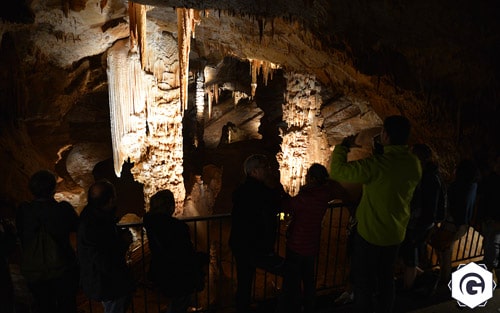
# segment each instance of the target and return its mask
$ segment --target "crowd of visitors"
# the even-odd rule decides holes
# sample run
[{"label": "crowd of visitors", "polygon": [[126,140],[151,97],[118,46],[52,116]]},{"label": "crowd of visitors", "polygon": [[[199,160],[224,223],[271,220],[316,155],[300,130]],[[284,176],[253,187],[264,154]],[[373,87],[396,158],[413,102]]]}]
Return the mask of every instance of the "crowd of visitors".
[{"label": "crowd of visitors", "polygon": [[[440,273],[438,285],[447,285],[450,280],[452,265],[452,252],[457,241],[463,237],[473,223],[484,237],[484,264],[495,274],[500,255],[500,213],[496,199],[500,186],[500,155],[493,160],[490,171],[481,178],[478,167],[471,159],[464,159],[457,165],[454,177],[447,186],[432,148],[425,144],[408,145],[411,129],[409,119],[395,114],[386,118],[371,156],[358,160],[348,160],[348,154],[355,145],[356,135],[347,136],[334,150],[331,156],[330,170],[318,163],[310,164],[304,183],[297,195],[290,195],[284,190],[268,156],[257,154],[250,155],[243,164],[244,180],[233,192],[232,221],[228,243],[236,266],[235,308],[238,313],[252,312],[252,289],[257,267],[283,277],[282,293],[278,298],[276,312],[314,312],[316,293],[315,269],[320,248],[320,237],[323,218],[332,201],[336,199],[345,204],[353,204],[353,199],[341,183],[354,183],[362,185],[361,200],[351,208],[349,253],[350,259],[350,283],[356,312],[393,312],[395,300],[395,272],[399,258],[403,263],[402,278],[404,290],[413,290],[418,274],[425,268],[429,244],[438,254]],[[36,312],[77,313],[76,298],[79,286],[89,299],[101,302],[105,313],[125,313],[129,308],[136,285],[125,256],[132,241],[130,232],[117,227],[115,187],[106,180],[95,181],[88,190],[87,204],[79,216],[68,202],[55,200],[56,177],[51,171],[41,170],[30,177],[29,187],[34,199],[20,204],[16,212],[15,224],[0,219],[0,312],[14,313],[13,288],[6,259],[15,247],[18,238],[22,248],[21,271],[33,296]],[[148,278],[170,301],[167,312],[187,312],[195,292],[204,289],[208,254],[195,250],[188,225],[174,216],[175,202],[173,193],[163,189],[150,198],[150,209],[143,218],[151,254]],[[287,215],[286,252],[282,257],[275,251],[279,212]]]}]

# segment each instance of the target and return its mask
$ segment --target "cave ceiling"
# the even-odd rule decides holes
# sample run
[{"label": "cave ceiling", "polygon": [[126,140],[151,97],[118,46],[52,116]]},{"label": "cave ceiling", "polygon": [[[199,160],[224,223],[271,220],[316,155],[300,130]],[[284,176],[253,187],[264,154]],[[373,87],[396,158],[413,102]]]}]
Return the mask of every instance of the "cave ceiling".
[{"label": "cave ceiling", "polygon": [[[465,1],[420,1],[416,2],[343,0],[263,1],[195,1],[139,0],[134,3],[146,5],[148,30],[158,32],[158,40],[151,40],[147,49],[176,53],[176,47],[165,47],[168,42],[175,42],[179,35],[177,8],[195,9],[196,17],[189,57],[193,74],[204,65],[218,73],[213,81],[205,82],[250,95],[249,75],[220,70],[227,56],[246,64],[256,60],[271,64],[283,72],[313,75],[321,86],[323,126],[330,146],[337,144],[345,135],[378,126],[383,117],[393,114],[405,114],[414,124],[414,141],[426,141],[442,156],[444,165],[451,169],[458,158],[482,154],[485,147],[498,147],[499,87],[500,17],[494,0],[475,4]],[[117,41],[130,38],[128,3],[121,0],[9,1],[0,14],[0,88],[2,99],[1,114],[2,180],[22,185],[37,168],[46,167],[58,170],[70,195],[79,195],[91,179],[91,168],[111,154],[107,72],[107,53]],[[207,143],[216,146],[221,123],[236,119],[260,118],[263,114],[255,107],[233,109],[222,104],[213,111],[220,117],[218,122],[207,123]],[[17,200],[25,196],[25,191],[5,187],[1,194]],[[249,130],[246,139],[260,137]],[[86,171],[78,170],[78,165],[86,166]]]}]

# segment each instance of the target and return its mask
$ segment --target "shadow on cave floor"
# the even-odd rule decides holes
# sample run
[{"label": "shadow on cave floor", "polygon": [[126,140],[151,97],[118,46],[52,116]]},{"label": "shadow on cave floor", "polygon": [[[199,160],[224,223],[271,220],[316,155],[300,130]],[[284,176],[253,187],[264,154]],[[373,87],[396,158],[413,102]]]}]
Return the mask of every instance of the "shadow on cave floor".
[{"label": "shadow on cave floor", "polygon": [[[459,312],[467,312],[471,311],[479,313],[494,312],[500,312],[500,291],[494,291],[493,298],[489,299],[484,307],[476,307],[473,309],[466,307],[459,307],[456,300],[451,297],[451,293],[449,289],[443,287],[431,296],[427,296],[398,290],[396,292],[396,300],[394,309],[394,313],[426,313]],[[335,301],[339,294],[318,295],[317,300],[315,313],[328,313],[332,312],[341,313],[355,313],[353,304],[336,304]],[[263,313],[275,313],[276,300],[274,299],[262,303],[256,308],[256,312]],[[235,310],[228,310],[227,313],[233,313]]]},{"label": "shadow on cave floor", "polygon": [[[452,299],[449,290],[442,288],[431,296],[426,296],[404,292],[398,289],[396,293],[396,300],[394,313],[401,313],[405,312],[416,313],[427,313],[458,312],[471,311],[480,313],[487,312],[500,312],[500,291],[494,291],[493,298],[489,299],[485,307],[477,307],[473,309],[459,307],[456,301]],[[315,313],[327,313],[331,312],[344,313],[355,313],[354,308],[352,304],[344,304],[340,305],[335,303],[338,294],[323,294],[317,296],[317,303]],[[79,307],[79,313],[87,312],[98,313],[102,313],[102,308],[98,303],[94,303],[91,311],[88,303],[82,293],[80,292],[78,299]],[[260,302],[254,306],[254,313],[275,313],[276,299]],[[25,294],[23,306],[17,302],[16,313],[33,313],[27,305],[29,301],[29,295]],[[223,309],[210,311],[213,313],[235,313],[235,309],[231,307]],[[134,302],[141,303],[143,294],[141,292],[137,292],[134,298]],[[135,305],[133,313],[143,313],[147,312],[139,305]],[[157,306],[150,306],[148,312],[158,313]],[[18,278],[18,275],[14,275],[12,279]],[[18,291],[16,296],[20,296]],[[162,305],[162,309],[167,308]],[[127,311],[132,313],[132,310]]]},{"label": "shadow on cave floor", "polygon": [[[396,279],[396,299],[394,313],[402,312],[425,313],[458,312],[469,311],[469,308],[460,308],[455,300],[451,298],[451,293],[447,286],[443,286],[437,289],[435,293],[431,295],[427,293],[437,277],[436,272],[426,271],[416,281],[416,291],[403,291],[401,281]],[[152,312],[156,313],[165,312],[165,299],[158,302],[157,294],[149,284],[142,281],[139,274],[137,278],[138,288],[134,295],[134,308],[126,312],[141,313]],[[342,313],[355,313],[353,304],[338,304],[334,301],[340,295],[341,291],[319,291],[315,313],[337,312]],[[19,266],[11,265],[11,272],[16,290],[15,295],[17,307],[15,313],[33,313],[30,306],[32,299],[19,270]],[[102,313],[102,306],[96,302],[90,303],[80,290],[77,300],[79,304],[78,313]],[[485,307],[477,307],[472,310],[475,312],[500,312],[500,300],[499,291],[495,291],[492,299],[489,299]],[[275,313],[276,303],[276,297],[256,303],[254,313]],[[235,313],[235,309],[230,305],[232,294],[224,294],[226,298],[215,301],[227,302],[224,308],[216,308],[216,302],[212,303],[209,313]],[[149,259],[145,258],[145,263],[140,262],[134,256],[139,257],[139,249],[132,255],[133,273],[142,273],[144,264],[149,264]],[[146,298],[148,303],[147,308],[143,307]],[[499,273],[497,269],[497,278]]]}]

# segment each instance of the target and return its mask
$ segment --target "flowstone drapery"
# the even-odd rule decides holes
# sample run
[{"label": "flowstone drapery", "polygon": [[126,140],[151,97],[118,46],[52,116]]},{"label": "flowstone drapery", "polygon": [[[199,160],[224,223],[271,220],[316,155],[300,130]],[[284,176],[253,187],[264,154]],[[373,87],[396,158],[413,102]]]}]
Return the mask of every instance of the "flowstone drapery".
[{"label": "flowstone drapery", "polygon": [[169,189],[173,192],[177,203],[177,210],[182,211],[185,192],[182,174],[183,170],[182,116],[180,104],[178,69],[177,42],[171,37],[165,36],[150,22],[146,38],[148,50],[143,51],[144,69],[142,69],[139,54],[131,51],[129,42],[125,40],[117,43],[108,51],[108,71],[110,104],[115,172],[119,176],[123,162],[127,160],[135,164],[131,171],[135,180],[143,184],[144,188],[145,201],[147,210],[150,197],[160,190]]}]

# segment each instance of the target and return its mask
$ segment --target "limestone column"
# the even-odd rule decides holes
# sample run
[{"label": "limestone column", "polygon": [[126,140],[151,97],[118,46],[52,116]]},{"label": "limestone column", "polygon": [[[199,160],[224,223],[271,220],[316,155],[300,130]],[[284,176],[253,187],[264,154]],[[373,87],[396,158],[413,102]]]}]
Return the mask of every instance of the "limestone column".
[{"label": "limestone column", "polygon": [[281,146],[281,152],[277,154],[277,159],[280,165],[281,181],[286,191],[293,195],[297,193],[300,187],[305,181],[305,177],[308,167],[314,163],[319,163],[326,166],[329,158],[330,151],[327,140],[326,135],[323,131],[323,118],[320,111],[322,102],[320,95],[321,87],[314,76],[295,73],[285,73],[286,82],[285,101],[283,108],[283,120],[287,125],[287,129],[281,132],[282,141]]}]

